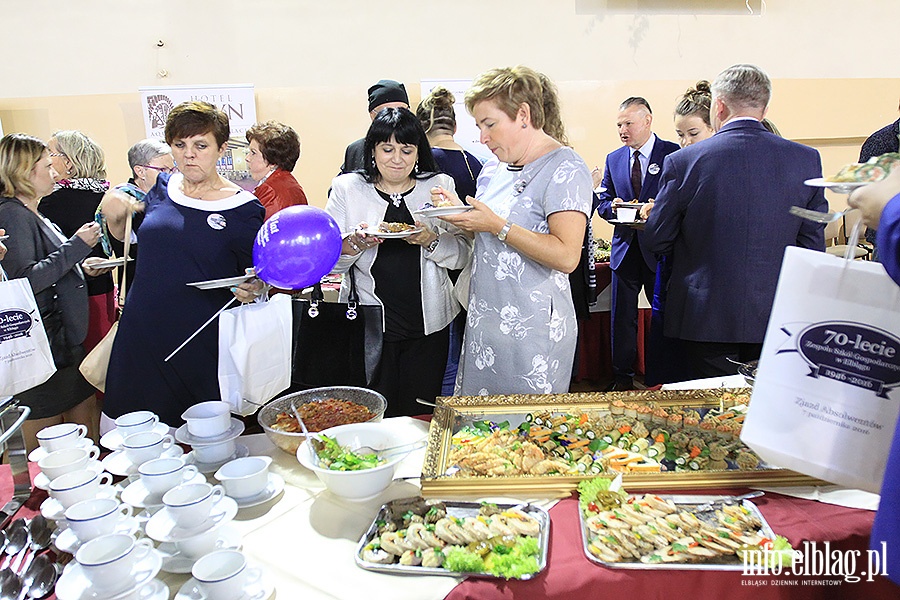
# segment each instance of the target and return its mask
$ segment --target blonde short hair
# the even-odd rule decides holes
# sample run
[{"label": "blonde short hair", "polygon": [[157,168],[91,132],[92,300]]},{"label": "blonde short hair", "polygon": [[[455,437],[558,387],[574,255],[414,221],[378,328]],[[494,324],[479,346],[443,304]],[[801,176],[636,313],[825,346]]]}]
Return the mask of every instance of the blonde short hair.
[{"label": "blonde short hair", "polygon": [[73,130],[63,130],[55,132],[51,139],[55,139],[60,150],[68,159],[72,165],[71,172],[65,174],[72,178],[87,178],[103,180],[106,178],[105,157],[103,150],[90,138],[82,132]]},{"label": "blonde short hair", "polygon": [[34,167],[41,159],[47,147],[43,141],[35,137],[23,134],[9,134],[0,139],[0,195],[7,197],[20,197],[31,198],[36,194],[30,179],[31,172]]}]

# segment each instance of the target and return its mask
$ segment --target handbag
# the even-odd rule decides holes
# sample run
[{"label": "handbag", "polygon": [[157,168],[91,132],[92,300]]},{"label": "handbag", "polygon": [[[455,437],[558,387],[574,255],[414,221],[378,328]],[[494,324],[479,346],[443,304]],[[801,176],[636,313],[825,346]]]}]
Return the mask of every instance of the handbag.
[{"label": "handbag", "polygon": [[261,406],[289,387],[291,382],[292,319],[290,298],[284,294],[275,294],[271,299],[242,305],[222,312],[219,317],[218,354],[218,379],[221,399],[229,403],[232,412],[244,416],[252,414]]},{"label": "handbag", "polygon": [[13,396],[43,383],[57,371],[50,345],[30,283],[26,278],[8,280],[4,271],[0,267],[0,397]]},{"label": "handbag", "polygon": [[[105,392],[105,385],[111,354],[119,324],[118,318],[104,337],[85,357],[79,366],[79,370],[87,382],[102,392]],[[119,288],[118,309],[120,319],[125,301],[125,292],[127,276],[127,265],[131,242],[132,230],[132,211],[127,211],[124,239],[124,247],[123,254],[125,258],[125,264],[122,269],[122,276]]]},{"label": "handbag", "polygon": [[900,404],[900,318],[900,288],[889,278],[881,264],[867,261],[845,260],[824,253],[789,246],[785,253],[746,420],[740,438],[766,462],[841,485],[879,493]]},{"label": "handbag", "polygon": [[363,305],[359,303],[354,271],[352,266],[349,271],[350,289],[347,303],[335,303],[325,302],[320,283],[315,285],[310,299],[293,299],[293,321],[294,341],[291,386],[292,391],[325,386],[343,385],[365,387],[371,385],[377,374],[382,352],[383,330],[383,311],[381,305]]}]

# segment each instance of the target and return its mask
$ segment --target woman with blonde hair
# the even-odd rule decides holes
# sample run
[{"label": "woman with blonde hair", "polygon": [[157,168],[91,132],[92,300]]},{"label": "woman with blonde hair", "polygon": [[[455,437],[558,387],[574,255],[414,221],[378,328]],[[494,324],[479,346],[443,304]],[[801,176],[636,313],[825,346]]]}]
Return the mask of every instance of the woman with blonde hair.
[{"label": "woman with blonde hair", "polygon": [[99,271],[90,268],[89,264],[100,259],[87,258],[99,241],[100,227],[89,218],[70,236],[66,236],[42,212],[42,200],[52,192],[57,175],[46,145],[39,139],[24,134],[11,134],[0,139],[0,222],[9,233],[2,267],[10,278],[26,277],[31,285],[50,344],[57,371],[45,383],[17,395],[18,400],[32,409],[30,420],[23,426],[28,450],[36,446],[35,434],[44,427],[64,422],[76,422],[87,426],[90,437],[96,441],[98,412],[93,388],[80,374],[78,367],[84,355],[82,344],[87,331],[88,303],[84,274],[98,275]]},{"label": "woman with blonde hair", "polygon": [[[581,157],[565,145],[556,92],[550,80],[526,67],[494,69],[479,76],[466,94],[466,105],[481,133],[481,140],[497,157],[483,169],[471,211],[441,218],[475,235],[475,243],[466,328],[455,393],[463,395],[530,393],[559,393],[568,391],[577,340],[577,321],[568,276],[579,265],[587,220],[591,212],[592,186],[590,173]],[[436,187],[432,192],[435,200],[445,196],[456,200],[454,192]]]}]

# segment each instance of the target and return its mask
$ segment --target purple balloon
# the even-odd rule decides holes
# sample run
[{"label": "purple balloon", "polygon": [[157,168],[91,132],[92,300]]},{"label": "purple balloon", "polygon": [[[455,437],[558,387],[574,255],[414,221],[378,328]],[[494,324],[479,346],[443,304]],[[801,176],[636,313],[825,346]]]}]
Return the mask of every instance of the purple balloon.
[{"label": "purple balloon", "polygon": [[276,213],[265,222],[256,236],[253,249],[253,261],[257,276],[270,285],[284,289],[300,289],[317,283],[332,270],[340,255],[342,240],[339,228],[334,219],[323,210],[312,206],[299,205],[286,208]]}]

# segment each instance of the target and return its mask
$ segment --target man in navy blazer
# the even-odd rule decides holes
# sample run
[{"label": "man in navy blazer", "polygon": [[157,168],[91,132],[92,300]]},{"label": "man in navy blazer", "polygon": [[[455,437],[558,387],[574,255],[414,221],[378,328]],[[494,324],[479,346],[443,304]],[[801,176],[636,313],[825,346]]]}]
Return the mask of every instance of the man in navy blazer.
[{"label": "man in navy blazer", "polygon": [[[599,215],[608,221],[616,219],[616,205],[622,202],[638,201],[646,202],[655,198],[664,157],[679,149],[677,144],[660,139],[651,131],[652,113],[649,104],[644,98],[630,97],[620,104],[617,123],[620,138],[625,145],[608,155],[601,185],[606,190],[599,193],[597,209]],[[623,390],[633,389],[633,366],[637,352],[637,339],[638,299],[642,286],[648,299],[652,299],[657,261],[655,254],[647,249],[643,241],[643,233],[632,226],[616,225],[611,245],[612,293],[612,359],[615,381],[610,389]]]},{"label": "man in navy blazer", "polygon": [[664,332],[667,336],[683,340],[693,377],[710,377],[736,373],[728,359],[746,362],[759,357],[773,302],[785,247],[793,245],[824,251],[824,226],[788,214],[792,204],[818,211],[829,210],[822,188],[803,185],[805,180],[822,176],[821,158],[816,150],[769,133],[762,125],[771,93],[771,82],[765,73],[753,65],[736,65],[722,72],[712,84],[711,120],[718,133],[701,144],[690,145],[666,160],[656,201],[646,225],[644,240],[649,251],[672,256],[673,272],[669,283]]}]

